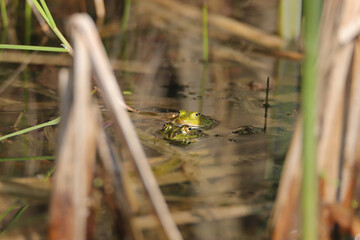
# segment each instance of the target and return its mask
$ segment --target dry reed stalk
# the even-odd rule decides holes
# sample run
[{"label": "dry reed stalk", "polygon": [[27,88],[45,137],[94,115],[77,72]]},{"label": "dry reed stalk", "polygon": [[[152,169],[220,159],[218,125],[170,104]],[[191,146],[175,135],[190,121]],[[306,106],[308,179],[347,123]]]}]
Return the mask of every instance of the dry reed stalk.
[{"label": "dry reed stalk", "polygon": [[103,25],[106,12],[105,7],[104,0],[94,0],[96,14],[97,18],[96,20],[96,24],[99,29],[101,29]]},{"label": "dry reed stalk", "polygon": [[300,193],[301,175],[302,177],[301,162],[302,136],[302,122],[300,117],[296,124],[295,130],[292,138],[290,147],[286,156],[286,158],[282,176],[281,175],[280,183],[274,208],[273,213],[271,226],[272,224],[274,228],[272,235],[272,240],[282,240],[287,238],[291,228],[293,224],[293,220],[298,209],[298,205]]},{"label": "dry reed stalk", "polygon": [[[324,201],[329,203],[336,201],[336,194],[338,186],[339,173],[341,154],[341,149],[345,135],[343,128],[346,118],[344,109],[346,85],[347,80],[354,50],[354,43],[350,42],[346,45],[341,45],[336,38],[330,50],[322,45],[321,51],[322,55],[319,61],[328,62],[329,56],[326,57],[327,52],[334,52],[327,68],[322,69],[320,86],[327,84],[325,88],[321,88],[320,95],[320,101],[322,104],[321,122],[319,128],[320,136],[318,148],[318,170],[326,175],[325,184]],[[338,33],[352,21],[360,12],[360,5],[351,0],[343,2],[340,14],[330,22],[323,22],[328,26],[333,26],[332,30],[332,34],[338,36]],[[351,129],[356,126],[346,126]],[[348,160],[344,163],[346,166]],[[326,34],[323,39],[328,36]]]},{"label": "dry reed stalk", "polygon": [[354,187],[351,183],[351,176],[355,165],[355,161],[356,145],[359,138],[360,124],[360,110],[358,106],[360,99],[360,37],[358,36],[355,41],[354,55],[353,58],[352,69],[349,98],[348,109],[347,123],[345,143],[344,156],[344,165],[342,171],[342,177],[340,198],[343,202],[345,199],[345,193],[349,191],[349,187]]},{"label": "dry reed stalk", "polygon": [[[339,44],[344,45],[348,43],[358,36],[360,32],[360,16],[356,16],[354,20],[349,23],[340,30],[338,38],[339,38]],[[358,2],[354,3],[357,4]]]},{"label": "dry reed stalk", "polygon": [[[208,17],[209,27],[213,26],[218,28],[228,33],[249,41],[266,48],[270,48],[281,49],[285,43],[279,36],[271,35],[262,30],[252,26],[227,17],[215,14],[209,14]],[[152,0],[152,2],[155,2],[171,11],[175,12],[180,15],[187,18],[194,19],[200,21],[202,16],[201,10],[188,4],[184,4],[179,1],[161,0]]]},{"label": "dry reed stalk", "polygon": [[47,184],[43,183],[39,184],[39,182],[37,178],[36,181],[32,181],[31,179],[27,178],[23,179],[11,179],[11,181],[7,181],[1,180],[0,183],[0,195],[12,195],[21,198],[28,198],[34,200],[40,200],[46,202],[48,201],[50,194],[50,186]]},{"label": "dry reed stalk", "polygon": [[[322,60],[318,62],[318,66],[319,82],[318,86],[322,86],[324,89],[328,86],[321,81],[326,81],[328,74],[329,69],[332,67],[334,57],[337,46],[337,39],[333,37],[334,33],[338,31],[339,25],[341,18],[343,6],[343,1],[327,1],[323,6],[321,21],[321,34],[319,35],[320,41],[319,55],[318,59]],[[325,98],[322,94],[325,94],[325,91],[318,91],[320,101]],[[319,108],[319,115],[323,114],[322,112],[322,108]],[[320,107],[323,102],[319,102]]]},{"label": "dry reed stalk", "polygon": [[[318,96],[319,107],[318,116],[318,135],[317,170],[320,182],[320,200],[322,204],[320,222],[321,230],[319,238],[324,239],[330,239],[332,227],[335,221],[345,228],[350,229],[354,233],[353,229],[357,229],[357,219],[352,220],[352,212],[336,205],[340,174],[342,170],[341,193],[341,200],[344,206],[348,208],[354,192],[356,175],[358,172],[355,161],[357,152],[356,152],[359,136],[360,110],[358,110],[359,81],[359,38],[354,44],[353,38],[360,33],[353,25],[355,20],[360,16],[360,2],[351,0],[339,1],[324,1],[322,21],[321,43],[318,62],[319,83]],[[283,177],[292,175],[285,168],[279,190],[274,213],[275,227],[272,239],[285,239],[288,232],[288,222],[294,213],[288,212],[289,206],[282,212],[278,206],[284,203],[284,196],[291,187],[298,188],[297,184],[290,186],[288,182],[293,177],[287,178]],[[344,151],[344,168],[340,169],[341,165],[342,151]],[[346,87],[350,86],[348,95]],[[352,74],[350,74],[350,66],[352,66]],[[348,109],[343,107],[348,103]],[[288,186],[287,190],[282,186]],[[349,76],[352,78],[347,82]],[[299,194],[298,190],[295,194]]]},{"label": "dry reed stalk", "polygon": [[57,160],[57,168],[55,173],[50,212],[50,220],[49,239],[80,239],[93,238],[87,234],[89,217],[89,199],[91,191],[95,154],[95,133],[96,117],[94,107],[90,99],[90,86],[91,72],[88,54],[84,46],[84,40],[78,36],[79,32],[74,32],[73,36],[75,49],[74,68],[72,75],[73,82],[66,75],[62,80],[62,94],[61,117],[62,117]]},{"label": "dry reed stalk", "polygon": [[[180,225],[201,223],[205,221],[216,221],[243,217],[254,214],[270,210],[273,204],[269,203],[264,203],[266,204],[244,205],[239,205],[220,207],[196,208],[190,211],[177,211],[172,213],[174,219],[176,223]],[[138,228],[143,229],[150,229],[156,227],[155,221],[154,217],[150,215],[140,216],[135,219],[135,224]]]},{"label": "dry reed stalk", "polygon": [[344,2],[344,6],[342,19],[340,28],[337,35],[335,35],[339,38],[337,40],[339,44],[340,45],[344,45],[349,43],[353,41],[360,33],[360,2],[355,0],[347,0],[345,1]]},{"label": "dry reed stalk", "polygon": [[[31,102],[27,104],[27,110],[53,110],[59,105],[55,102]],[[24,109],[24,103],[16,103],[4,104],[0,103],[0,111],[3,112],[16,112],[23,111]],[[0,101],[1,103],[1,99]]]},{"label": "dry reed stalk", "polygon": [[304,55],[302,53],[290,51],[267,51],[257,50],[257,52],[259,52],[263,54],[268,55],[272,57],[288,59],[296,61],[301,61],[304,59]]},{"label": "dry reed stalk", "polygon": [[[30,60],[29,58],[28,64],[53,65],[65,67],[68,67],[72,65],[72,57],[67,54],[60,54],[42,53],[36,52],[36,54],[32,54]],[[148,64],[135,61],[131,61],[113,60],[111,64],[114,70],[122,70],[122,71],[139,73],[148,74],[154,73],[148,65]],[[0,62],[15,63],[23,63],[29,56],[27,53],[15,51],[7,51],[0,54]]]},{"label": "dry reed stalk", "polygon": [[[338,224],[340,228],[349,232],[354,236],[360,233],[360,219],[357,217],[352,208],[347,208],[341,205],[337,204],[332,204],[325,207],[328,209],[332,219]],[[356,237],[355,240],[357,240]]]},{"label": "dry reed stalk", "polygon": [[108,60],[95,26],[90,17],[84,14],[75,14],[69,21],[69,26],[72,33],[79,33],[84,41],[84,46],[89,54],[90,60],[100,89],[103,95],[104,101],[107,107],[113,115],[116,126],[120,129],[119,134],[123,143],[126,148],[126,156],[130,158],[134,163],[146,192],[149,197],[150,201],[167,239],[182,239],[181,235],[171,216],[168,208],[153,174],[147,160],[130,119],[126,111],[126,107],[119,87]]},{"label": "dry reed stalk", "polygon": [[[359,31],[355,29],[353,23],[360,15],[360,4],[358,1],[348,0],[346,1],[330,1],[325,3],[324,8],[328,12],[323,21],[323,33],[322,38],[327,41],[329,36],[339,36],[322,45],[320,52],[320,86],[327,86],[319,90],[319,98],[322,105],[322,110],[319,115],[321,120],[319,126],[320,133],[318,155],[318,170],[319,174],[325,176],[321,181],[321,199],[322,203],[327,203],[331,206],[336,206],[335,203],[340,200],[343,206],[348,207],[348,209],[341,207],[321,207],[321,214],[320,225],[322,230],[319,236],[323,239],[330,239],[332,227],[335,221],[342,228],[346,230],[352,229],[352,225],[350,203],[355,187],[355,155],[357,142],[359,133],[360,111],[357,110],[358,106],[357,95],[359,94],[358,53],[358,41],[353,41],[355,36],[359,34]],[[357,221],[354,221],[355,226]]]},{"label": "dry reed stalk", "polygon": [[339,50],[335,55],[335,59],[339,62],[333,64],[337,65],[332,71],[327,83],[328,87],[326,98],[322,107],[324,115],[322,117],[323,121],[321,125],[319,126],[320,136],[318,144],[317,163],[319,174],[325,177],[325,194],[322,201],[331,202],[335,201],[338,184],[338,178],[340,159],[341,146],[342,142],[344,117],[344,108],[343,110],[344,103],[346,79],[353,49],[353,44],[350,44]]}]

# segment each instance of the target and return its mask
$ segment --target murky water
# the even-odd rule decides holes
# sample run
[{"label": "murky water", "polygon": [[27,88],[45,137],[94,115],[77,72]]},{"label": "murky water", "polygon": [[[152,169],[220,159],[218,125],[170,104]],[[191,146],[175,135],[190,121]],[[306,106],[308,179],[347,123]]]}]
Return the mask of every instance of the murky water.
[{"label": "murky water", "polygon": [[[122,90],[126,92],[125,99],[128,105],[143,111],[162,112],[175,112],[180,110],[197,111],[216,120],[218,126],[205,131],[207,137],[203,137],[186,146],[176,146],[162,139],[158,131],[167,120],[157,117],[135,113],[130,113],[157,179],[172,212],[191,214],[196,217],[182,218],[180,228],[185,239],[247,239],[254,236],[263,237],[273,201],[275,197],[283,160],[288,146],[295,120],[298,96],[297,91],[297,64],[265,56],[253,55],[250,50],[248,54],[262,64],[262,69],[239,62],[214,57],[207,67],[201,61],[201,35],[188,31],[184,31],[183,26],[172,26],[172,21],[152,16],[152,21],[148,22],[136,15],[136,11],[152,11],[142,0],[135,5],[126,36],[111,31],[103,41],[111,57],[140,62],[151,71],[145,72],[140,68],[134,71],[114,70]],[[0,96],[0,134],[2,135],[56,118],[58,114],[57,74],[60,66],[45,64],[29,65],[25,70],[18,74]],[[0,158],[27,157],[41,157],[35,160],[0,162],[0,173],[3,179],[22,179],[30,181],[43,178],[55,166],[50,157],[56,155],[57,126],[52,126],[0,142]],[[45,221],[44,217],[47,213],[46,204],[35,201],[29,197],[23,199],[31,205],[22,219],[35,218],[40,222]],[[20,65],[16,64],[1,63],[0,85],[5,83]],[[273,22],[272,26],[263,26],[259,23],[255,24],[250,16],[248,22],[272,30],[275,25],[274,18],[275,10],[268,7],[266,14],[269,20],[266,24]],[[270,76],[269,107],[265,118],[265,99],[266,79]],[[244,126],[250,126],[261,130],[248,135],[242,135],[237,130]],[[219,40],[210,41],[211,52],[219,51],[217,46],[230,45]],[[8,202],[24,198],[16,195],[1,195],[1,201]],[[145,233],[152,237],[152,227],[143,226]],[[32,227],[31,223],[25,221],[20,228]],[[235,43],[229,46],[235,51],[240,44]],[[254,15],[259,14],[260,9],[252,9]],[[40,235],[44,234],[44,229],[38,229]],[[261,131],[266,127],[266,132]]]}]

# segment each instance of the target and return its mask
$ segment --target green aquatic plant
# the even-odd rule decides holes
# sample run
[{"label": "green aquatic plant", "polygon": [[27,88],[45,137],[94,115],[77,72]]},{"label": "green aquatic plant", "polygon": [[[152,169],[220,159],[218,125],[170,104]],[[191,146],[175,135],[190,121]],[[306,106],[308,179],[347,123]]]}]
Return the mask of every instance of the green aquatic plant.
[{"label": "green aquatic plant", "polygon": [[64,48],[59,47],[55,47],[37,46],[24,45],[6,44],[0,44],[0,49],[4,49],[19,50],[39,51],[59,52],[68,52],[68,50]]},{"label": "green aquatic plant", "polygon": [[15,162],[22,161],[39,160],[43,160],[45,159],[50,160],[54,160],[55,158],[55,156],[36,156],[32,157],[18,157],[4,158],[0,158],[0,162]]},{"label": "green aquatic plant", "polygon": [[128,23],[130,15],[131,4],[131,0],[125,0],[123,16],[122,17],[121,29],[123,33],[124,32],[126,31],[128,27]]},{"label": "green aquatic plant", "polygon": [[318,49],[318,34],[320,18],[321,0],[304,0],[304,9],[305,23],[304,28],[305,60],[303,66],[302,90],[301,95],[303,115],[303,166],[302,189],[302,239],[313,240],[318,239],[318,230],[317,226],[318,220],[317,207],[318,201],[317,196],[318,192],[316,170],[316,137],[315,133],[316,113],[316,79],[317,75],[316,70],[316,65]]},{"label": "green aquatic plant", "polygon": [[203,4],[202,13],[203,32],[203,60],[207,63],[209,60],[209,46],[208,41],[209,43],[208,36],[208,10],[206,0]]},{"label": "green aquatic plant", "polygon": [[[60,119],[62,118],[58,117],[54,119],[37,125],[24,129],[11,133],[8,134],[3,136],[0,136],[0,141],[2,141],[8,138],[13,137],[30,132],[36,130],[49,126],[57,125],[60,121]],[[93,95],[97,90],[98,89],[95,89],[89,94]]]},{"label": "green aquatic plant", "polygon": [[49,126],[56,125],[60,122],[60,117],[57,118],[52,120],[41,124],[17,131],[0,137],[0,141],[2,141],[8,138],[16,136],[30,132],[36,130]]},{"label": "green aquatic plant", "polygon": [[[9,223],[0,230],[0,233],[2,233],[12,225],[18,218],[22,216],[22,215],[29,206],[29,204],[23,204],[25,205],[21,206],[17,213],[16,213],[14,217],[13,216]],[[18,208],[17,204],[13,204],[4,211],[0,216],[0,222],[10,213],[14,211],[14,210]]]},{"label": "green aquatic plant", "polygon": [[32,0],[35,6],[43,18],[52,30],[62,43],[63,44],[63,48],[59,47],[45,47],[39,46],[23,45],[1,44],[0,45],[0,49],[26,50],[37,51],[41,51],[62,52],[68,52],[72,55],[73,51],[71,46],[69,43],[57,27],[53,18],[44,0],[40,0],[41,4],[36,0]]},{"label": "green aquatic plant", "polygon": [[3,28],[7,29],[8,27],[8,20],[6,7],[5,2],[5,0],[0,0],[0,4],[2,19],[2,24]]},{"label": "green aquatic plant", "polygon": [[26,45],[29,45],[31,41],[31,26],[32,22],[31,19],[32,17],[31,6],[28,1],[26,1],[25,6],[25,41],[24,41]]}]

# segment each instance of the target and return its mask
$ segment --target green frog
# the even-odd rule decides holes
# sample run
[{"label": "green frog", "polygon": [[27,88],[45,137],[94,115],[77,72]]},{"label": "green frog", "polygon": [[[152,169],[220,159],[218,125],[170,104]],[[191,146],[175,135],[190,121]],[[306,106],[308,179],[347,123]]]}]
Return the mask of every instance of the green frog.
[{"label": "green frog", "polygon": [[194,129],[188,125],[186,125],[178,126],[171,122],[166,122],[168,123],[165,123],[160,131],[164,139],[174,143],[185,145],[192,143],[197,138],[204,135],[201,129]]},{"label": "green frog", "polygon": [[205,116],[200,113],[196,112],[191,112],[184,110],[180,110],[180,111],[177,117],[176,117],[171,121],[176,125],[188,125],[194,128],[201,128],[208,129],[214,126],[216,122],[208,117]]}]

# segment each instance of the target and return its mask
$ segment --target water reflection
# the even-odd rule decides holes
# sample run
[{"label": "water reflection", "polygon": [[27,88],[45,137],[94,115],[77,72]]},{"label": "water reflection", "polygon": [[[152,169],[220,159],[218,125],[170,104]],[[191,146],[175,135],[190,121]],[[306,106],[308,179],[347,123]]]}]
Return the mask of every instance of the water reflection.
[{"label": "water reflection", "polygon": [[[206,217],[211,221],[218,218],[218,207],[229,206],[239,206],[258,204],[267,204],[274,199],[282,161],[277,159],[282,159],[286,151],[293,125],[294,118],[291,114],[296,108],[296,91],[291,93],[292,97],[288,96],[289,92],[275,91],[277,82],[273,82],[270,90],[267,132],[263,131],[265,119],[265,89],[253,90],[248,86],[252,80],[266,85],[264,79],[258,79],[252,71],[240,65],[232,65],[216,63],[211,63],[206,67],[200,63],[192,63],[182,62],[161,71],[169,71],[174,85],[179,86],[175,95],[171,96],[176,109],[185,109],[191,111],[196,111],[201,107],[203,114],[215,119],[220,122],[215,128],[206,130],[208,137],[199,139],[194,143],[184,147],[173,146],[169,145],[168,148],[175,148],[181,152],[181,159],[174,164],[169,164],[164,167],[157,165],[159,182],[167,199],[174,210],[186,209],[190,211],[196,211],[200,208],[207,212]],[[183,227],[187,231],[191,231],[200,239],[207,234],[217,236],[223,232],[223,223],[234,225],[241,224],[237,218],[241,215],[231,217],[223,222],[199,224],[195,227]],[[255,222],[262,222],[256,227],[264,228],[269,212],[262,213],[254,211],[249,213]],[[159,97],[156,102],[146,101],[150,106],[142,104],[145,109],[154,109],[153,105],[159,102],[163,108],[174,109],[173,104],[166,106],[168,99]],[[238,228],[231,229],[232,234],[247,234]],[[159,129],[164,121],[157,123],[151,122],[152,127]],[[167,178],[174,177],[174,171],[182,176],[173,181]],[[170,153],[163,153],[169,158],[174,157],[174,153],[171,149]],[[246,135],[238,129],[251,128]],[[208,81],[204,81],[204,68],[209,76]],[[295,90],[297,81],[292,81]],[[202,78],[194,80],[194,75]]]}]

